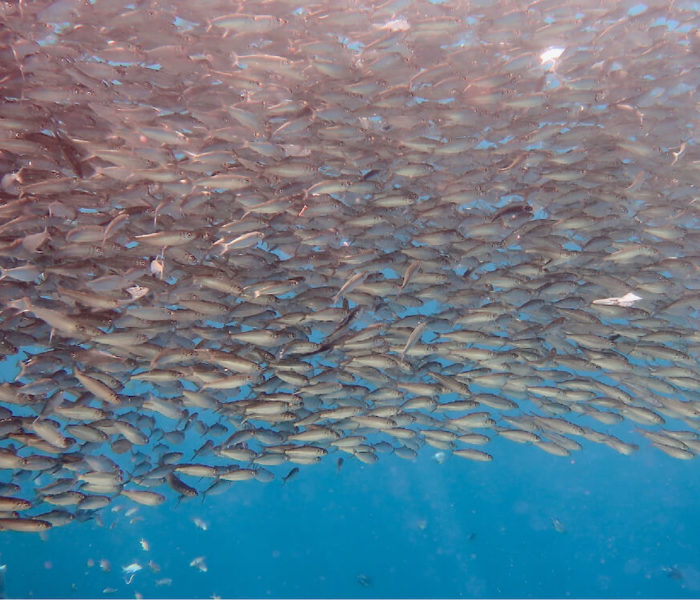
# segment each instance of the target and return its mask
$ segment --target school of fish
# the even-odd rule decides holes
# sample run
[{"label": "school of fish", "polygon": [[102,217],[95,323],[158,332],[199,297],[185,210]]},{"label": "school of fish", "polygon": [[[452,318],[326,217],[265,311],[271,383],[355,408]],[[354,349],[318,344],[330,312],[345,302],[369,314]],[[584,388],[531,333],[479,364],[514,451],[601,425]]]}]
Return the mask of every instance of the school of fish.
[{"label": "school of fish", "polygon": [[677,459],[693,459],[700,451],[700,319],[700,154],[699,149],[700,17],[693,2],[660,0],[396,1],[182,0],[22,0],[0,2],[0,348],[5,370],[18,367],[0,386],[0,529],[33,532],[91,517],[118,500],[156,506],[171,496],[192,497],[221,492],[243,480],[286,480],[325,457],[374,463],[385,452],[411,461],[425,445],[471,460],[492,461],[488,443],[497,436],[565,457],[594,442],[626,455],[648,444]]}]

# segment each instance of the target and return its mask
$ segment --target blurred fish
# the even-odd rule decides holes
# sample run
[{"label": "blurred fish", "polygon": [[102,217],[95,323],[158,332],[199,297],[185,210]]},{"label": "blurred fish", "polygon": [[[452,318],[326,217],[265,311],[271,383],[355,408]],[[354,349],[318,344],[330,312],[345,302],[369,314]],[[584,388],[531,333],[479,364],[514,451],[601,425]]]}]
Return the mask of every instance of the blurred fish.
[{"label": "blurred fish", "polygon": [[205,563],[205,556],[200,556],[194,558],[188,565],[195,568],[202,572],[207,572],[208,570],[207,566]]},{"label": "blurred fish", "polygon": [[564,533],[566,532],[566,528],[561,521],[555,518],[552,518],[552,524],[555,530],[559,533]]},{"label": "blurred fish", "polygon": [[134,562],[122,567],[122,573],[126,584],[129,585],[131,584],[136,574],[144,568],[138,563]]},{"label": "blurred fish", "polygon": [[294,478],[298,473],[299,472],[299,468],[297,467],[293,467],[282,479],[283,483],[287,483],[290,479]]}]

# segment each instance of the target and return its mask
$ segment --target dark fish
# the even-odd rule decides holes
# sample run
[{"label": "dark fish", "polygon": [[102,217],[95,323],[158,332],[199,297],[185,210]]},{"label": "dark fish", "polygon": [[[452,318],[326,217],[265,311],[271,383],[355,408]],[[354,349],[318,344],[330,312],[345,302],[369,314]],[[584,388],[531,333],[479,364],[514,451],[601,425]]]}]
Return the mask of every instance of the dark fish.
[{"label": "dark fish", "polygon": [[282,479],[283,483],[285,483],[296,476],[299,472],[299,468],[297,467],[293,467]]},{"label": "dark fish", "polygon": [[172,473],[168,473],[167,480],[170,487],[182,497],[194,497],[198,495],[198,493],[196,489],[190,486],[185,483],[175,475]]}]

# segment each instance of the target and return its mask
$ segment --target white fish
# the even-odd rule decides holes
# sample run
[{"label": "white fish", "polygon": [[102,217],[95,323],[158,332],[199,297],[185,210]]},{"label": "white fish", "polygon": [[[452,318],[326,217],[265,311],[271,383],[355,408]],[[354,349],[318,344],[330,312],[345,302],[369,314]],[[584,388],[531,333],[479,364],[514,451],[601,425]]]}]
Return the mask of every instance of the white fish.
[{"label": "white fish", "polygon": [[128,574],[134,574],[138,572],[144,568],[139,564],[140,563],[135,562],[123,567],[122,568],[123,573]]},{"label": "white fish", "polygon": [[642,299],[642,298],[630,292],[621,297],[613,297],[601,299],[594,300],[591,304],[602,305],[616,306],[627,307],[631,307],[636,302]]},{"label": "white fish", "polygon": [[207,572],[208,568],[205,562],[205,556],[200,556],[194,558],[188,565],[195,568],[202,572]]}]

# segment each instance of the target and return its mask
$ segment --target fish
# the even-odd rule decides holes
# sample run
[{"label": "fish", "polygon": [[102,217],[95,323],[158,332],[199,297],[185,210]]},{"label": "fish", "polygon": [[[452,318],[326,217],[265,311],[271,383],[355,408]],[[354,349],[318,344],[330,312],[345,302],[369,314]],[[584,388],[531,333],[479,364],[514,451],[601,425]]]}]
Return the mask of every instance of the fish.
[{"label": "fish", "polygon": [[287,483],[288,481],[294,477],[299,473],[299,468],[297,467],[293,467],[282,479],[283,483]]},{"label": "fish", "polygon": [[143,568],[138,562],[134,562],[122,567],[122,574],[125,582],[128,586],[132,583],[135,576],[139,571],[143,570]]},{"label": "fish", "polygon": [[130,563],[130,564],[123,567],[122,568],[122,572],[126,574],[133,574],[139,571],[143,568],[140,564],[136,563]]},{"label": "fish", "polygon": [[202,572],[207,572],[208,568],[205,562],[206,558],[204,556],[196,557],[190,561],[189,566],[196,568]]},{"label": "fish", "polygon": [[52,527],[52,524],[48,521],[36,518],[12,518],[7,517],[3,518],[0,518],[0,530],[6,530],[20,532],[39,532],[44,531]]}]

